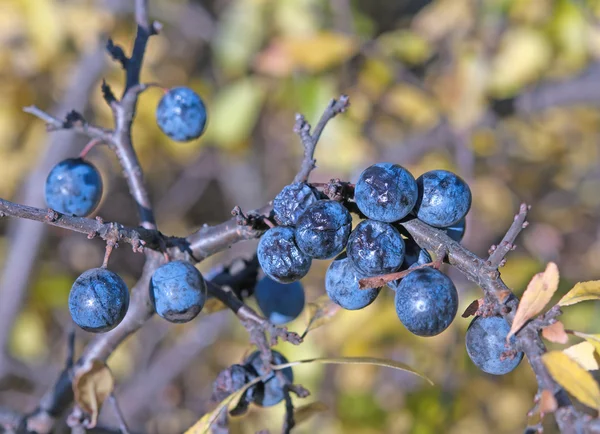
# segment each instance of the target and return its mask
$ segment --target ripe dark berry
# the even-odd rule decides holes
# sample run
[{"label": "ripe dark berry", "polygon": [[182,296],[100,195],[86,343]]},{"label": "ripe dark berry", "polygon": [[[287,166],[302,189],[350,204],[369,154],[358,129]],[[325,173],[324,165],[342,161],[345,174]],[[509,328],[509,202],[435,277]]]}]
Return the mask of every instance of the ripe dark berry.
[{"label": "ripe dark berry", "polygon": [[198,138],[203,132],[205,128],[207,120],[207,113],[205,105],[199,95],[189,88],[185,87],[175,87],[166,92],[160,101],[157,107],[156,114],[157,123],[161,130],[170,138],[177,141],[189,141]]},{"label": "ripe dark berry", "polygon": [[429,225],[442,228],[449,227],[457,223],[466,216],[470,208],[472,199],[469,187],[461,178],[451,172],[443,170],[434,170],[425,173],[417,179],[417,183],[419,191],[419,197],[415,209],[416,214],[418,218]]},{"label": "ripe dark berry", "polygon": [[[411,239],[405,240],[405,251],[404,260],[400,270],[401,271],[407,270],[432,262],[432,259],[427,250],[421,248],[416,242]],[[400,279],[389,282],[388,285],[391,289],[396,290],[402,279]]]},{"label": "ripe dark berry", "polygon": [[358,271],[366,276],[375,276],[390,273],[398,270],[403,263],[405,246],[402,238],[398,230],[389,224],[373,220],[365,220],[358,224],[350,235],[347,246],[347,252],[348,256]]},{"label": "ripe dark berry", "polygon": [[64,160],[56,165],[51,171],[46,179],[45,190],[45,198],[47,206],[63,214],[72,215],[82,217],[89,215],[97,206],[100,201],[103,189],[101,176],[95,167],[91,164],[79,158]]},{"label": "ripe dark berry", "polygon": [[429,267],[415,270],[402,279],[396,290],[395,301],[396,311],[400,320],[407,329],[418,336],[434,336],[445,330],[452,322],[457,312],[458,306],[458,297],[456,289],[450,278],[445,275],[438,270]]},{"label": "ripe dark berry", "polygon": [[[285,384],[276,376],[274,371],[273,370],[266,380],[262,381],[249,389],[249,393],[253,402],[262,407],[269,407],[277,404],[284,399],[284,389]],[[248,357],[244,365],[254,371],[258,376],[262,376],[266,374],[269,368],[262,361],[260,352],[256,351]],[[279,365],[289,362],[283,355],[272,349],[272,365]],[[293,381],[293,370],[289,367],[282,369],[282,373],[290,383]]]},{"label": "ripe dark berry", "polygon": [[418,192],[416,181],[410,172],[399,165],[390,163],[378,163],[364,170],[360,176],[355,188],[355,201],[361,212],[369,218],[385,222],[392,222],[400,220],[410,213],[414,207],[417,200]]},{"label": "ripe dark berry", "polygon": [[326,292],[331,300],[343,308],[349,310],[356,310],[361,309],[371,304],[377,297],[381,288],[359,289],[359,281],[361,277],[348,257],[343,253],[331,263],[326,273],[325,282]]},{"label": "ripe dark berry", "polygon": [[290,227],[280,226],[268,230],[261,238],[257,250],[257,255],[260,265],[267,276],[276,281],[283,283],[290,283],[298,280],[305,276],[308,272],[312,263],[312,259],[298,248],[295,239],[295,230]]},{"label": "ripe dark berry", "polygon": [[297,221],[296,230],[296,241],[298,246],[303,252],[312,257],[318,259],[327,259],[335,256],[344,250],[350,234],[352,221],[351,215],[345,207],[338,202],[329,200],[320,200],[307,208]]},{"label": "ripe dark berry", "polygon": [[266,276],[257,283],[254,292],[255,298],[262,312],[271,323],[277,325],[281,325],[289,322],[298,317],[304,308],[305,300],[304,288],[300,282],[295,282],[287,284],[277,282]]},{"label": "ripe dark berry", "polygon": [[70,313],[74,322],[83,329],[90,332],[106,332],[117,326],[123,320],[129,305],[129,291],[123,280],[114,272],[101,268],[95,268],[86,271],[77,278],[72,286],[69,296],[68,304]]},{"label": "ripe dark berry", "polygon": [[320,194],[317,190],[305,183],[294,183],[284,187],[281,191],[275,198],[273,202],[273,209],[276,219],[281,225],[288,226],[294,226],[302,213],[311,205],[319,200]]},{"label": "ripe dark berry", "polygon": [[185,323],[196,317],[203,307],[206,300],[207,286],[201,274],[191,263],[185,261],[172,261],[159,267],[152,276],[150,283],[150,297],[159,316],[173,323]]},{"label": "ripe dark berry", "polygon": [[466,218],[462,218],[458,223],[444,229],[446,233],[450,238],[459,243],[461,242],[465,234],[466,230]]},{"label": "ripe dark berry", "polygon": [[[523,358],[523,353],[519,352],[514,358],[507,357],[501,360],[501,356],[503,352],[507,351],[506,345],[506,338],[509,332],[510,328],[509,324],[501,317],[491,316],[493,317],[476,317],[471,323],[466,334],[466,346],[467,352],[470,358],[477,367],[487,373],[495,375],[503,375],[508,373],[515,369]],[[513,335],[510,342],[514,344],[515,340]]]}]

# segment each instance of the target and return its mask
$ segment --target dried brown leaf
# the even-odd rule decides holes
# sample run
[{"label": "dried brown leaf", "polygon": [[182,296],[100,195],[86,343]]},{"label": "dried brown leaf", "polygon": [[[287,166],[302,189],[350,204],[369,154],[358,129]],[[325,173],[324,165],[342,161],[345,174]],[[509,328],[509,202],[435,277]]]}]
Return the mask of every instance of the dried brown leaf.
[{"label": "dried brown leaf", "polygon": [[110,370],[106,364],[102,361],[94,359],[82,367],[82,369],[77,370],[72,384],[75,401],[83,411],[89,414],[90,418],[90,422],[87,426],[89,429],[95,427],[100,409],[103,403],[110,395],[113,391],[114,387],[114,379]]},{"label": "dried brown leaf", "polygon": [[562,344],[566,344],[568,341],[568,336],[565,330],[563,323],[558,321],[553,324],[542,329],[542,336],[549,341]]}]

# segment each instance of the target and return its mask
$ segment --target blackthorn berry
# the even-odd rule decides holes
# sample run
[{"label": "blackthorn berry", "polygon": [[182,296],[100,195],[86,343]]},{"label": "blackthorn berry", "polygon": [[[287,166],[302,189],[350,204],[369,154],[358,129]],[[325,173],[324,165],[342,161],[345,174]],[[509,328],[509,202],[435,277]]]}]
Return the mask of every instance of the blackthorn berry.
[{"label": "blackthorn berry", "polygon": [[415,205],[418,195],[417,183],[411,173],[399,165],[390,163],[379,163],[371,166],[363,171],[355,187],[355,201],[361,212],[369,218],[385,222],[394,222],[400,220],[411,212]]},{"label": "blackthorn berry", "polygon": [[305,300],[304,288],[300,282],[295,282],[288,284],[279,283],[266,276],[257,283],[254,292],[255,298],[262,312],[271,323],[277,325],[281,325],[289,322],[298,317],[304,308]]},{"label": "blackthorn berry", "polygon": [[461,242],[465,234],[466,230],[466,218],[462,218],[458,223],[444,229],[446,233],[450,238],[459,243]]},{"label": "blackthorn berry", "polygon": [[[256,404],[262,407],[269,407],[277,404],[284,399],[284,388],[285,384],[276,376],[273,370],[267,378],[249,389],[252,401]],[[244,365],[253,371],[259,376],[265,375],[270,368],[265,366],[261,358],[261,353],[257,351],[249,356]],[[279,365],[288,363],[288,360],[279,352],[272,350],[272,365]],[[281,370],[283,374],[291,384],[293,381],[293,372],[290,366]]]},{"label": "blackthorn berry", "polygon": [[432,226],[443,228],[454,225],[466,216],[470,208],[472,198],[470,189],[466,182],[452,172],[441,170],[433,170],[423,174],[417,180],[419,195],[415,210],[417,217],[424,222]]},{"label": "blackthorn berry", "polygon": [[381,288],[359,289],[359,281],[361,276],[345,253],[343,253],[331,263],[326,273],[325,282],[326,292],[331,300],[343,308],[349,310],[356,310],[361,309],[371,304],[377,297]]},{"label": "blackthorn berry", "polygon": [[[471,323],[466,334],[466,346],[467,352],[470,358],[477,367],[487,373],[495,375],[503,375],[508,373],[515,369],[523,358],[523,353],[519,352],[514,358],[507,357],[501,360],[501,356],[503,352],[507,351],[506,345],[506,338],[510,330],[510,326],[503,318],[495,316],[489,317],[476,317]],[[516,343],[513,335],[510,340],[512,344]]]},{"label": "blackthorn berry", "polygon": [[153,273],[150,283],[150,297],[159,316],[173,323],[185,323],[196,317],[203,307],[207,296],[207,288],[204,279],[199,271],[190,263],[186,261],[172,261],[161,266]]},{"label": "blackthorn berry", "polygon": [[321,200],[308,207],[302,215],[298,219],[296,227],[296,241],[298,246],[303,252],[312,257],[318,259],[327,259],[335,256],[344,250],[351,231],[352,217],[346,208],[338,202],[330,200]]},{"label": "blackthorn berry", "polygon": [[398,230],[389,224],[374,220],[367,219],[358,224],[349,236],[347,247],[347,252],[348,256],[358,271],[366,276],[375,276],[390,273],[398,270],[403,263],[405,246],[402,238]]},{"label": "blackthorn berry", "polygon": [[129,305],[129,291],[123,280],[115,273],[103,268],[95,268],[86,271],[77,278],[72,286],[69,296],[68,304],[70,313],[74,322],[84,330],[92,332],[106,332],[117,326],[125,316]]},{"label": "blackthorn berry", "polygon": [[203,132],[205,128],[207,120],[207,113],[205,105],[199,95],[189,88],[185,87],[175,87],[166,92],[160,101],[157,107],[156,114],[157,123],[161,130],[170,138],[177,141],[189,141],[198,138]]},{"label": "blackthorn berry", "polygon": [[[399,270],[402,271],[414,268],[432,262],[432,258],[427,250],[423,249],[412,239],[407,239],[405,242],[405,254],[403,263]],[[391,289],[396,290],[402,279],[400,279],[389,282],[388,285]]]},{"label": "blackthorn berry", "polygon": [[298,280],[305,276],[308,272],[312,263],[312,259],[298,248],[295,239],[295,230],[290,227],[280,226],[268,230],[261,238],[257,250],[257,256],[264,273],[272,279],[281,283],[290,283]]},{"label": "blackthorn berry", "polygon": [[63,214],[72,215],[81,217],[89,215],[96,207],[100,201],[103,189],[101,176],[95,167],[91,164],[79,158],[64,160],[57,164],[51,171],[46,179],[45,190],[45,198],[47,206]]},{"label": "blackthorn berry", "polygon": [[458,297],[456,289],[450,278],[445,275],[438,270],[429,267],[415,270],[402,279],[396,290],[395,299],[396,312],[400,320],[409,331],[420,336],[434,336],[445,330],[452,322],[457,312],[458,306]]},{"label": "blackthorn berry", "polygon": [[321,195],[317,190],[305,183],[294,183],[284,187],[281,191],[275,198],[273,202],[273,209],[276,219],[281,225],[288,226],[294,226],[300,216],[309,206],[318,201]]}]

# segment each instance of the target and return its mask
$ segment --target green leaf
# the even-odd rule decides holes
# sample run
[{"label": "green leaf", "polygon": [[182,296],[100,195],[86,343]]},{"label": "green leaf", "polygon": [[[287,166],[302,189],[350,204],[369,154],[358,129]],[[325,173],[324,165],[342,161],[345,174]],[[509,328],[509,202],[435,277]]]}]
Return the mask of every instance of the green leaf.
[{"label": "green leaf", "polygon": [[392,368],[400,370],[414,374],[422,378],[432,385],[434,384],[428,377],[405,364],[388,359],[384,359],[368,357],[339,357],[335,358],[319,358],[300,360],[273,366],[273,369],[277,370],[302,364],[316,363],[331,364],[358,364],[373,365]]},{"label": "green leaf", "polygon": [[567,306],[575,304],[584,301],[600,299],[600,281],[588,281],[586,282],[579,282],[564,296],[561,299],[558,303],[559,306]]}]

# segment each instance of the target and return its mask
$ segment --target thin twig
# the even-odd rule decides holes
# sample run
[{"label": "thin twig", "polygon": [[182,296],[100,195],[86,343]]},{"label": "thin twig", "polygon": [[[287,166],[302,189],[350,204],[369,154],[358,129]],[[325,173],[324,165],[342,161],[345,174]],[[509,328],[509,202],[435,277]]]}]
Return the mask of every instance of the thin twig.
[{"label": "thin twig", "polygon": [[514,242],[519,234],[528,224],[526,220],[529,208],[531,207],[524,203],[519,206],[520,208],[519,213],[515,215],[514,220],[503,239],[498,246],[492,246],[490,255],[488,259],[489,266],[493,268],[497,268],[502,265],[502,263],[508,253],[515,248]]},{"label": "thin twig", "polygon": [[121,411],[114,393],[111,393],[108,399],[111,403],[116,416],[118,421],[121,434],[130,434],[130,432],[128,428],[122,412]]},{"label": "thin twig", "polygon": [[61,120],[49,114],[35,106],[28,106],[23,108],[24,112],[29,113],[39,118],[45,122],[50,130],[53,131],[68,129],[87,136],[93,139],[98,139],[104,141],[110,142],[112,138],[112,131],[107,129],[90,124],[85,120],[74,123],[71,123],[66,120]]}]

